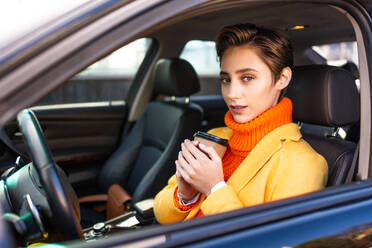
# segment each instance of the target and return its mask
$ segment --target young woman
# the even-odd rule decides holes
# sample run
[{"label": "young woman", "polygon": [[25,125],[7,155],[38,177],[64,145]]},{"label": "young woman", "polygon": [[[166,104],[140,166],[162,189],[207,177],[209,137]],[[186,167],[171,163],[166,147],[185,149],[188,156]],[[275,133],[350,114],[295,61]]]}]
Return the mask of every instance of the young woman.
[{"label": "young woman", "polygon": [[280,32],[257,27],[251,24],[239,24],[225,27],[217,34],[216,47],[221,69],[220,76],[222,95],[229,109],[225,117],[226,127],[213,129],[209,133],[227,139],[229,146],[223,158],[219,158],[213,148],[186,139],[182,144],[176,166],[176,174],[170,178],[167,186],[155,196],[154,211],[158,222],[164,224],[222,212],[306,193],[324,188],[326,184],[328,171],[326,160],[312,149],[302,138],[298,126],[292,122],[292,105],[291,100],[283,96],[291,79],[293,63],[292,47],[287,37]]}]

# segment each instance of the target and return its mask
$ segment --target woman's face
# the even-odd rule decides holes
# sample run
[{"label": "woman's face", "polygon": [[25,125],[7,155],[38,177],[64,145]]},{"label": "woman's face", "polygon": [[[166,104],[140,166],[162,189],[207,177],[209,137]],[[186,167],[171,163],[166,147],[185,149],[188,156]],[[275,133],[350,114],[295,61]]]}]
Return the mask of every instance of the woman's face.
[{"label": "woman's face", "polygon": [[220,75],[222,95],[235,121],[239,123],[244,123],[253,119],[268,109],[276,105],[282,88],[279,84],[274,84],[271,70],[257,55],[254,49],[244,46],[232,47],[228,48],[223,54],[221,62],[221,70]]}]

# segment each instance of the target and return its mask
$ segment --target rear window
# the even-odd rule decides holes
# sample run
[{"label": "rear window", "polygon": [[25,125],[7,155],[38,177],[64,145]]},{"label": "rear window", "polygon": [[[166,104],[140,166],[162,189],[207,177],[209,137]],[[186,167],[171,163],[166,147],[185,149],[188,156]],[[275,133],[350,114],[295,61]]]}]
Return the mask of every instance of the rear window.
[{"label": "rear window", "polygon": [[341,66],[345,64],[346,62],[350,61],[354,63],[356,65],[358,65],[358,55],[357,46],[356,42],[340,42],[342,43],[337,43],[329,44],[318,46],[313,46],[312,48],[327,61],[327,64],[335,66]]},{"label": "rear window", "polygon": [[318,46],[313,46],[312,49],[322,57],[325,59],[327,64],[330,65],[341,67],[345,66],[347,64],[353,64],[352,68],[355,68],[351,71],[350,66],[344,68],[352,72],[356,78],[355,80],[358,90],[360,89],[360,82],[358,77],[359,73],[358,64],[358,57],[357,42],[342,42],[338,43],[329,44]]},{"label": "rear window", "polygon": [[201,88],[200,92],[194,95],[216,95],[220,94],[220,90],[219,75],[220,69],[215,48],[215,42],[211,41],[192,40],[187,42],[181,53],[180,58],[184,59],[191,63],[197,73],[200,80]]}]

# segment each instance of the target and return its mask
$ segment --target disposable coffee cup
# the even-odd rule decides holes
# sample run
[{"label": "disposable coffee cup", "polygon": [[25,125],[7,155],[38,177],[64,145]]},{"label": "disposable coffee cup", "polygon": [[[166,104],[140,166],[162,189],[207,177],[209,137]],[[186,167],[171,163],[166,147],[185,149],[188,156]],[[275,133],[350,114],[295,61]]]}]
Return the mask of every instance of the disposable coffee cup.
[{"label": "disposable coffee cup", "polygon": [[228,141],[227,139],[223,139],[219,137],[205,132],[199,131],[194,134],[194,140],[195,140],[207,146],[213,147],[214,149],[221,159],[222,159],[226,151],[228,145]]}]

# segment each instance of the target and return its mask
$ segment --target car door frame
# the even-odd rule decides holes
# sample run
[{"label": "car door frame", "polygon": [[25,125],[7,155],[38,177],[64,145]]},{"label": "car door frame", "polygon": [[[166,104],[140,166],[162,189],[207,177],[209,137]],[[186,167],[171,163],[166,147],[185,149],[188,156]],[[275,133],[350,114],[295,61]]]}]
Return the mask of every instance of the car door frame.
[{"label": "car door frame", "polygon": [[[87,243],[73,242],[67,247],[76,248],[92,248],[118,246],[125,244],[129,247],[147,244],[158,247],[224,247],[228,246],[237,247],[243,247],[248,246],[260,248],[275,247],[290,247],[312,239],[344,233],[356,227],[362,227],[366,224],[372,224],[372,213],[366,210],[372,208],[372,181],[368,180],[358,184],[349,184],[302,196],[268,203],[224,213],[163,226],[146,228],[126,234],[122,233],[113,234],[109,239],[102,239]],[[283,230],[283,237],[274,237],[275,233]],[[354,217],[345,219],[345,215]],[[295,233],[292,226],[296,226]],[[322,221],[321,225],[318,220]]]}]

